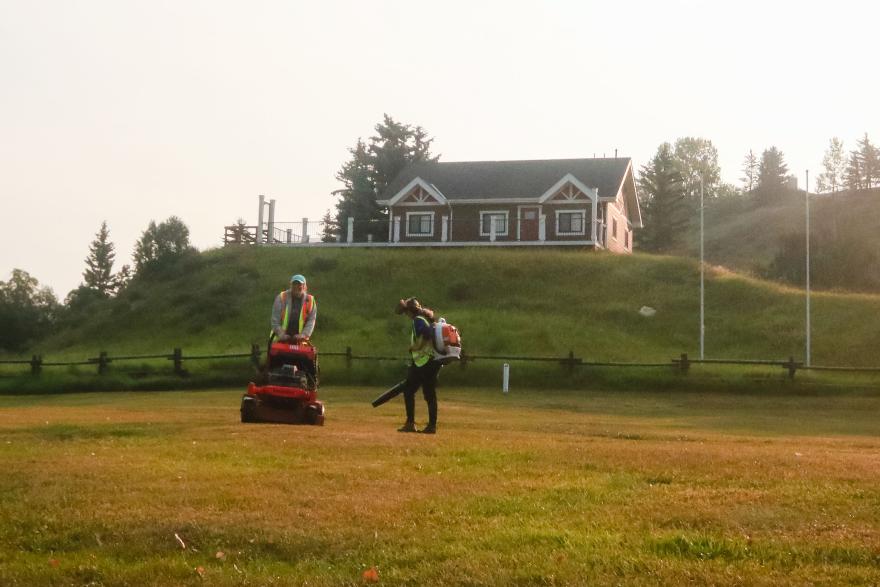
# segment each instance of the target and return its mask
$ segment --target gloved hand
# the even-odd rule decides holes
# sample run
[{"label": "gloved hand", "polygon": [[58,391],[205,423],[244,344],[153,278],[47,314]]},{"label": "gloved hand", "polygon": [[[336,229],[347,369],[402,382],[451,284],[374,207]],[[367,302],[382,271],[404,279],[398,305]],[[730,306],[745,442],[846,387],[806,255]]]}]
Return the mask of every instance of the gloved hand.
[{"label": "gloved hand", "polygon": [[293,341],[298,344],[303,342],[308,341],[309,337],[306,336],[301,334],[297,334],[293,336]]},{"label": "gloved hand", "polygon": [[286,342],[291,340],[291,336],[286,333],[281,333],[276,339],[280,342]]}]

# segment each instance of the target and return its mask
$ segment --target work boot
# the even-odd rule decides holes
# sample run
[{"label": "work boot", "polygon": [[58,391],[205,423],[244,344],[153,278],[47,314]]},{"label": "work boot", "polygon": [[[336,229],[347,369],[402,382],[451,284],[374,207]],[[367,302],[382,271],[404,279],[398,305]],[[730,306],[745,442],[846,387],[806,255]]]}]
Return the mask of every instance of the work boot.
[{"label": "work boot", "polygon": [[417,432],[414,422],[408,420],[402,427],[398,428],[398,432],[406,432],[413,433]]},{"label": "work boot", "polygon": [[425,434],[436,434],[436,425],[434,424],[428,424],[426,427],[419,431],[420,433]]}]

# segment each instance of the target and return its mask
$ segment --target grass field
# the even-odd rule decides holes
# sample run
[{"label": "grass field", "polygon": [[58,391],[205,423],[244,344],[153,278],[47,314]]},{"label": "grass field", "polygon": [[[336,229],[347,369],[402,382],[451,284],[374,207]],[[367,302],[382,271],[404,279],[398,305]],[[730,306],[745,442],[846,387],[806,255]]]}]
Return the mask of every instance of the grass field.
[{"label": "grass field", "polygon": [[374,411],[368,404],[379,388],[323,388],[328,425],[318,428],[238,423],[239,391],[80,394],[0,397],[0,585],[365,585],[373,568],[380,584],[546,585],[623,584],[877,584],[880,580],[880,431],[878,394],[865,392],[834,396],[746,395],[711,393],[512,392],[509,397],[488,389],[441,388],[440,433],[434,437],[396,433],[403,409],[399,399]]}]

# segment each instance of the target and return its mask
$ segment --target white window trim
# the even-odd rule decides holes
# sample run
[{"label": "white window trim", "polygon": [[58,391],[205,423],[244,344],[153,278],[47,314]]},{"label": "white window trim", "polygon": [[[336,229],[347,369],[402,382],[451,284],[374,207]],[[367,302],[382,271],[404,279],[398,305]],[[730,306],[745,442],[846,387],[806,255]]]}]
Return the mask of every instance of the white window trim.
[{"label": "white window trim", "polygon": [[[556,211],[556,222],[555,226],[557,235],[564,236],[586,236],[586,225],[587,209],[560,209]],[[559,230],[559,215],[565,213],[578,213],[579,211],[582,215],[582,230],[574,232],[563,232]]]},{"label": "white window trim", "polygon": [[[434,219],[435,214],[432,210],[431,212],[406,212],[406,236],[416,238],[432,238],[434,235],[434,228],[435,224]],[[430,232],[426,233],[410,233],[410,216],[430,216],[431,221],[430,224]]]},{"label": "white window trim", "polygon": [[492,232],[483,232],[483,216],[487,214],[498,215],[504,215],[506,220],[505,225],[507,229],[503,232],[496,232],[494,236],[508,236],[510,231],[509,218],[509,210],[481,210],[479,214],[480,237],[490,237]]}]

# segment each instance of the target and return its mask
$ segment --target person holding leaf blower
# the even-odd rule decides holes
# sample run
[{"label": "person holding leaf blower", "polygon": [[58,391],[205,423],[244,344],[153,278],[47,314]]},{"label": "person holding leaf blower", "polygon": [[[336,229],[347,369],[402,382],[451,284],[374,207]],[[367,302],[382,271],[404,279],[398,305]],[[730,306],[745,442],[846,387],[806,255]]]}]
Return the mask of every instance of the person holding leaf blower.
[{"label": "person holding leaf blower", "polygon": [[[436,384],[442,363],[434,359],[434,314],[432,310],[422,307],[417,298],[410,298],[399,301],[395,310],[396,314],[404,314],[412,320],[409,351],[412,356],[406,379],[375,400],[372,405],[376,407],[403,392],[406,414],[406,420],[403,426],[398,429],[399,432],[419,432],[425,434],[436,434],[438,403],[437,405]],[[415,393],[421,386],[423,395],[428,407],[428,423],[422,430],[417,430],[415,424]]]}]

